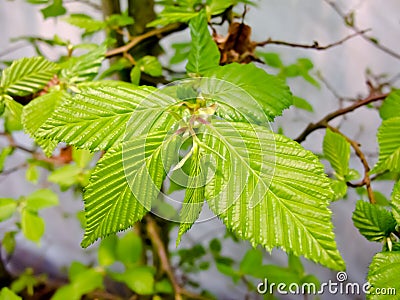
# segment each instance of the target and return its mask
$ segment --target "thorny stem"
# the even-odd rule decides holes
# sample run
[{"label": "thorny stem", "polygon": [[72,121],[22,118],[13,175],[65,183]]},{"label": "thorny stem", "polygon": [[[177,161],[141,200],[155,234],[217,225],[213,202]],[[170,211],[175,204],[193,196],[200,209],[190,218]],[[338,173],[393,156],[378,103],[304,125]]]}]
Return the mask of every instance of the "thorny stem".
[{"label": "thorny stem", "polygon": [[368,173],[370,169],[369,165],[363,152],[361,151],[360,146],[357,142],[351,139],[336,128],[331,126],[330,125],[326,123],[325,126],[334,132],[339,134],[345,138],[347,142],[349,142],[356,154],[359,158],[364,168],[364,177],[362,181],[363,183],[364,181],[368,194],[368,196],[370,203],[375,204],[376,202],[374,194],[371,185],[371,180]]}]

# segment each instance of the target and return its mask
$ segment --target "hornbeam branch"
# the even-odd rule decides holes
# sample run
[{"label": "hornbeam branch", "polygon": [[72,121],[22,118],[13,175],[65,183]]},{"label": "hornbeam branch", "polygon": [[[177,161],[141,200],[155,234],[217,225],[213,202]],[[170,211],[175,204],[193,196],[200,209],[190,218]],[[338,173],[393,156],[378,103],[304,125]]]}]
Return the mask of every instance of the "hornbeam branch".
[{"label": "hornbeam branch", "polygon": [[333,43],[326,45],[321,46],[317,41],[314,41],[313,44],[301,44],[283,41],[278,40],[274,40],[270,38],[265,41],[261,42],[259,42],[255,45],[260,46],[264,46],[270,44],[288,46],[290,47],[301,48],[319,50],[326,50],[342,44],[348,40],[349,40],[359,35],[363,36],[362,35],[370,30],[371,29],[364,29],[366,30],[361,30],[349,35],[342,39]]},{"label": "hornbeam branch", "polygon": [[344,115],[370,103],[378,101],[383,100],[388,96],[388,93],[383,93],[385,94],[371,95],[364,99],[356,102],[353,105],[340,109],[329,114],[316,123],[310,123],[306,128],[295,140],[299,143],[304,142],[308,135],[317,130],[322,128],[326,128],[327,123],[332,120],[340,116]]},{"label": "hornbeam branch", "polygon": [[120,47],[113,49],[109,50],[106,54],[106,57],[109,58],[117,55],[126,53],[131,49],[137,45],[144,40],[155,36],[159,36],[162,37],[168,34],[180,29],[182,26],[182,24],[176,23],[175,24],[171,24],[164,27],[158,28],[147,32],[141,35],[137,36],[131,37],[131,40],[126,44]]}]

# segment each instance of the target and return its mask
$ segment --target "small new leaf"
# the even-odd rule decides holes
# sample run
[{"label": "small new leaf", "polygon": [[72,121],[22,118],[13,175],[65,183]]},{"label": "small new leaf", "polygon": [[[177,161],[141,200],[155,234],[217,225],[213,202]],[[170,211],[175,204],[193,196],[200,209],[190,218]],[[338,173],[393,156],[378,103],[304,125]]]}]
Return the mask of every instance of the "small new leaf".
[{"label": "small new leaf", "polygon": [[43,150],[47,156],[50,156],[56,147],[58,143],[55,141],[50,140],[43,137],[39,137],[36,135],[37,131],[47,119],[51,117],[55,109],[69,97],[67,93],[63,91],[53,91],[49,93],[36,98],[23,108],[22,118],[22,122],[24,129],[35,141]]},{"label": "small new leaf", "polygon": [[211,99],[215,101],[221,109],[217,110],[217,114],[226,120],[233,121],[249,122],[259,124],[265,124],[281,114],[283,110],[294,104],[290,90],[282,80],[265,72],[265,71],[257,67],[252,63],[245,65],[234,63],[211,70],[206,74],[208,78],[204,78],[200,83],[202,94],[206,99]]},{"label": "small new leaf", "polygon": [[58,205],[58,196],[52,191],[48,189],[39,189],[41,190],[37,190],[31,194],[26,197],[26,208],[30,210],[31,211],[36,212],[41,209],[53,206]]},{"label": "small new leaf", "polygon": [[369,173],[376,173],[388,170],[395,172],[400,172],[400,117],[394,117],[383,121],[381,126],[378,131],[377,135],[379,147],[379,158],[377,163],[373,169]]},{"label": "small new leaf", "polygon": [[323,143],[323,152],[324,156],[330,163],[332,167],[335,171],[338,179],[343,180],[349,173],[350,148],[350,145],[343,136],[328,129],[327,128]]},{"label": "small new leaf", "polygon": [[190,74],[199,75],[203,75],[209,70],[219,66],[220,57],[220,53],[216,44],[213,40],[209,32],[207,18],[205,13],[201,13],[191,20],[189,24],[191,36],[191,49],[189,53],[188,60],[186,67],[186,71]]},{"label": "small new leaf", "polygon": [[63,19],[65,21],[70,24],[78,27],[84,29],[86,33],[90,33],[98,31],[104,29],[107,25],[106,23],[102,21],[96,20],[89,16],[84,14],[71,14],[71,15]]},{"label": "small new leaf", "polygon": [[380,115],[383,120],[384,120],[395,117],[399,117],[400,115],[400,90],[394,90],[396,91],[392,91],[389,95],[384,101],[382,105],[379,110]]},{"label": "small new leaf", "polygon": [[62,79],[66,80],[68,84],[72,85],[86,81],[93,80],[98,73],[100,67],[105,57],[105,54],[107,49],[105,45],[102,45],[94,50],[78,57],[71,57],[64,63],[60,66],[62,67],[61,74]]},{"label": "small new leaf", "polygon": [[45,230],[45,223],[43,219],[34,212],[31,211],[27,209],[23,209],[22,213],[21,214],[21,221],[22,231],[25,237],[30,240],[37,243],[39,242]]},{"label": "small new leaf", "polygon": [[43,57],[33,57],[31,58],[24,58],[14,61],[11,66],[4,70],[1,79],[0,87],[9,95],[24,96],[34,93],[43,88],[47,84],[57,71],[58,69],[57,65],[47,60]]},{"label": "small new leaf", "polygon": [[381,242],[388,237],[390,233],[394,231],[396,226],[396,222],[391,213],[383,207],[360,200],[356,203],[356,208],[354,212],[352,218],[354,225],[360,232],[364,237],[371,241]]},{"label": "small new leaf", "polygon": [[16,212],[17,206],[17,204],[15,200],[11,198],[0,198],[0,222],[1,222],[8,219],[12,217],[12,215]]}]

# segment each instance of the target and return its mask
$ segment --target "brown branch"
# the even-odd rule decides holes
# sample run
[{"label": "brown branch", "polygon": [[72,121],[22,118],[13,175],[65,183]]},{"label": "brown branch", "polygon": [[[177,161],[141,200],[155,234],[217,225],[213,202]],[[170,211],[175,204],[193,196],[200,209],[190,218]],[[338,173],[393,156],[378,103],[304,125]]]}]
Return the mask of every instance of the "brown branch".
[{"label": "brown branch", "polygon": [[132,37],[129,43],[126,44],[120,47],[110,50],[106,53],[106,57],[108,58],[121,54],[126,53],[141,42],[147,39],[155,36],[159,36],[162,37],[168,34],[180,29],[182,26],[182,24],[176,23],[175,24],[171,24],[164,27],[158,28],[147,32],[141,35]]},{"label": "brown branch", "polygon": [[303,142],[307,138],[309,134],[319,129],[327,127],[328,122],[340,116],[344,115],[370,103],[378,101],[383,100],[388,96],[388,93],[383,93],[385,94],[371,95],[364,99],[356,102],[350,106],[343,108],[328,114],[316,123],[310,123],[306,128],[295,140],[299,143]]},{"label": "brown branch", "polygon": [[351,14],[346,14],[340,9],[336,3],[330,0],[325,0],[326,3],[331,6],[334,10],[343,20],[346,25],[354,31],[355,31],[355,34],[359,34],[362,38],[373,45],[377,48],[397,59],[400,59],[400,54],[385,46],[378,43],[375,39],[364,34],[366,32],[364,32],[357,27],[354,23],[354,21],[349,21],[349,16],[350,18]]},{"label": "brown branch", "polygon": [[35,152],[35,150],[29,149],[23,146],[17,144],[15,140],[11,134],[7,132],[0,132],[0,136],[4,136],[8,140],[9,144],[10,147],[18,149],[29,153],[34,154]]},{"label": "brown branch", "polygon": [[261,42],[259,42],[255,45],[260,46],[264,46],[270,44],[288,46],[290,47],[301,48],[319,50],[326,50],[342,44],[348,40],[349,40],[359,35],[363,36],[362,35],[370,30],[371,29],[367,29],[359,31],[358,31],[340,40],[330,44],[322,46],[316,41],[313,42],[313,44],[301,44],[283,41],[278,40],[274,40],[270,38],[265,41]]},{"label": "brown branch", "polygon": [[151,216],[147,215],[146,218],[146,229],[153,246],[155,249],[160,260],[161,268],[165,273],[168,277],[173,287],[175,294],[175,300],[182,300],[182,288],[178,283],[174,275],[165,247],[159,234],[157,224]]},{"label": "brown branch", "polygon": [[165,246],[160,236],[158,226],[155,221],[150,215],[146,215],[145,219],[146,221],[146,229],[147,233],[156,252],[160,260],[161,268],[163,272],[167,275],[173,287],[175,294],[175,300],[183,300],[182,296],[186,296],[190,299],[204,300],[208,300],[208,298],[202,296],[191,292],[183,288],[177,281],[173,272]]},{"label": "brown branch", "polygon": [[[346,181],[347,186],[354,188],[361,187],[365,185],[366,184],[364,180],[364,179],[357,183],[347,182]],[[385,171],[381,173],[380,173],[370,176],[370,180],[371,182],[378,179],[380,177],[388,172],[389,171]],[[365,151],[364,154],[365,155],[366,155]]]},{"label": "brown branch", "polygon": [[364,177],[362,181],[363,181],[366,187],[370,203],[375,204],[376,204],[376,202],[374,194],[371,185],[371,180],[368,173],[370,169],[369,165],[363,152],[361,151],[359,143],[351,139],[336,128],[331,126],[330,125],[326,123],[326,128],[328,128],[334,132],[339,134],[346,139],[346,141],[350,143],[356,154],[359,158],[364,168]]}]

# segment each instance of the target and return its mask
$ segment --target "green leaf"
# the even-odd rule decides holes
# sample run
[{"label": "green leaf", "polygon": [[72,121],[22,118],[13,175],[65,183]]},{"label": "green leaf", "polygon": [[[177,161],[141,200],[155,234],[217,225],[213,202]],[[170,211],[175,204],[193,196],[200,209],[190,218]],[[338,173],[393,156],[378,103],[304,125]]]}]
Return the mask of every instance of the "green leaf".
[{"label": "green leaf", "polygon": [[[377,205],[384,206],[390,206],[390,202],[389,201],[386,197],[385,195],[378,191],[373,191],[374,197]],[[368,194],[367,190],[366,193],[367,194]]]},{"label": "green leaf", "polygon": [[125,26],[134,24],[134,19],[131,17],[125,14],[114,14],[112,15],[107,17],[106,20],[107,25],[112,28],[119,27],[125,27]]},{"label": "green leaf", "polygon": [[289,253],[288,256],[288,268],[294,272],[299,276],[303,276],[304,274],[304,267],[299,257]]},{"label": "green leaf", "polygon": [[[369,295],[366,297],[369,299],[386,300],[399,299],[398,292],[400,289],[400,282],[398,279],[400,275],[400,252],[382,252],[375,255],[369,268],[368,277],[368,281],[372,287],[369,291]],[[377,288],[381,291],[385,290],[385,294],[381,293],[377,293]]]},{"label": "green leaf", "polygon": [[86,168],[93,158],[93,153],[90,152],[90,151],[83,149],[79,149],[73,148],[72,151],[72,157],[74,161],[77,165],[79,167],[82,169]]},{"label": "green leaf", "polygon": [[25,175],[26,180],[31,182],[35,184],[37,183],[40,175],[39,171],[36,165],[34,164],[29,164],[27,169]]},{"label": "green leaf", "polygon": [[79,166],[75,165],[64,165],[51,173],[48,178],[48,181],[51,182],[58,184],[61,188],[62,190],[66,190],[67,189],[71,186],[75,184],[79,183],[79,176],[82,172],[82,170]]},{"label": "green leaf", "polygon": [[188,23],[191,19],[199,14],[199,12],[193,11],[193,8],[189,7],[179,6],[167,5],[164,10],[158,14],[157,19],[147,24],[147,27],[153,27],[161,25],[166,25],[177,22]]},{"label": "green leaf", "polygon": [[229,265],[217,261],[215,265],[218,271],[223,274],[232,278],[233,281],[236,282],[240,279],[240,273],[234,269]]},{"label": "green leaf", "polygon": [[95,32],[101,30],[105,28],[107,24],[103,21],[96,20],[89,16],[84,14],[71,14],[71,15],[65,18],[63,18],[63,20],[70,24],[78,27],[84,29],[86,33],[90,33]]},{"label": "green leaf", "polygon": [[383,207],[360,200],[356,204],[356,208],[354,212],[352,218],[355,227],[359,230],[361,234],[369,240],[372,241],[380,242],[390,235],[390,233],[394,231],[396,226],[396,222],[391,213]]},{"label": "green leaf", "polygon": [[15,236],[17,232],[15,231],[10,231],[5,233],[3,238],[2,241],[2,246],[8,255],[9,255],[13,254],[16,245]]},{"label": "green leaf", "polygon": [[71,265],[69,272],[71,283],[60,288],[59,288],[51,299],[54,300],[63,300],[65,299],[78,300],[82,298],[82,296],[98,288],[103,288],[103,276],[99,272],[94,269],[90,269],[85,266],[75,262],[74,261]]},{"label": "green leaf", "polygon": [[142,218],[150,209],[152,201],[157,198],[163,181],[173,161],[170,156],[176,154],[179,143],[178,136],[168,136],[166,131],[156,131],[136,138],[123,144],[118,144],[109,150],[98,163],[94,171],[84,194],[84,198],[87,224],[82,246],[86,247],[99,238],[126,229]]},{"label": "green leaf", "polygon": [[206,126],[203,141],[208,147],[206,151],[215,161],[215,170],[219,171],[209,179],[206,189],[206,199],[213,212],[221,218],[227,227],[243,239],[250,240],[253,245],[261,244],[269,250],[275,247],[279,247],[298,256],[300,255],[333,269],[344,270],[344,263],[336,247],[331,219],[331,213],[327,206],[333,197],[329,180],[324,173],[323,167],[316,156],[288,138],[274,133],[260,126],[236,122],[215,121]]},{"label": "green leaf", "polygon": [[256,249],[251,249],[246,252],[240,263],[240,271],[242,274],[249,275],[257,277],[257,271],[262,265],[263,264],[262,259],[262,252]]},{"label": "green leaf", "polygon": [[346,194],[347,192],[347,186],[346,182],[339,180],[332,180],[331,183],[331,187],[334,193],[334,201],[342,199]]},{"label": "green leaf", "polygon": [[76,94],[73,98],[68,98],[55,112],[52,117],[45,122],[38,131],[37,135],[44,138],[49,138],[64,142],[82,148],[94,151],[99,150],[107,150],[114,144],[122,140],[123,137],[132,134],[139,135],[148,131],[153,124],[153,121],[159,117],[161,111],[171,104],[175,102],[175,100],[165,95],[153,93],[153,89],[146,87],[137,87],[130,84],[114,83],[105,82],[95,86],[81,87],[81,93]]},{"label": "green leaf", "polygon": [[46,4],[51,0],[26,0],[26,2],[37,5],[38,4]]},{"label": "green leaf", "polygon": [[216,255],[220,253],[222,249],[222,247],[221,242],[217,239],[215,238],[211,240],[209,244],[210,249],[214,256],[215,255]]},{"label": "green leaf", "polygon": [[0,116],[3,115],[3,114],[5,110],[5,105],[4,96],[0,94]]},{"label": "green leaf", "polygon": [[281,68],[284,66],[279,54],[277,53],[270,52],[266,53],[261,52],[257,52],[257,55],[261,57],[267,65],[268,65],[275,68]]},{"label": "green leaf", "polygon": [[72,286],[75,291],[76,295],[80,295],[79,298],[80,299],[82,295],[86,294],[98,288],[103,288],[103,277],[99,272],[94,269],[88,269],[83,272],[81,272],[74,277]]},{"label": "green leaf", "polygon": [[209,70],[219,66],[220,57],[220,53],[218,48],[216,44],[213,40],[209,32],[207,18],[205,13],[200,13],[190,21],[189,25],[190,29],[191,37],[191,49],[188,58],[188,62],[186,66],[186,71],[190,74],[199,75],[203,75]]},{"label": "green leaf", "polygon": [[337,176],[339,180],[344,180],[344,178],[349,172],[350,149],[350,145],[343,136],[328,129],[327,128],[323,143],[323,150],[324,156],[330,163],[332,167],[335,171]]},{"label": "green leaf", "polygon": [[319,83],[309,74],[309,70],[310,70],[314,67],[312,61],[306,58],[299,58],[297,61],[297,65],[299,69],[300,74],[303,78],[305,80],[311,84],[318,88],[320,87]]},{"label": "green leaf", "polygon": [[58,196],[52,191],[48,189],[39,189],[41,190],[37,190],[31,194],[26,197],[26,208],[34,212],[36,212],[41,209],[49,207],[58,205],[59,201],[58,200]]},{"label": "green leaf", "polygon": [[116,258],[116,249],[118,241],[118,237],[115,235],[106,238],[102,240],[99,246],[97,254],[98,254],[98,260],[100,265],[105,267],[111,265],[115,262]]},{"label": "green leaf", "polygon": [[18,278],[12,282],[11,287],[12,291],[16,293],[20,293],[26,290],[26,291],[29,296],[33,296],[34,292],[34,288],[39,282],[39,278],[36,278],[33,273],[33,269],[32,268],[28,268],[23,272],[25,273],[20,274]]},{"label": "green leaf", "polygon": [[102,63],[105,57],[106,50],[107,50],[105,45],[101,45],[94,50],[78,57],[72,57],[59,66],[62,67],[61,74],[62,79],[66,79],[70,85],[92,80],[98,73]]},{"label": "green leaf", "polygon": [[393,215],[397,222],[397,224],[400,224],[400,181],[398,181],[394,186],[391,198],[392,199],[391,204],[393,209],[392,211]]},{"label": "green leaf", "polygon": [[172,64],[177,64],[186,60],[192,48],[191,45],[192,44],[188,42],[184,42],[182,43],[175,43],[170,46],[175,50],[175,51],[174,55],[171,57],[169,63]]},{"label": "green leaf", "polygon": [[124,282],[131,290],[138,294],[143,295],[149,295],[153,293],[154,289],[154,277],[153,273],[151,269],[147,267],[140,267],[126,270],[124,273],[118,274],[114,274],[114,277],[116,280]]},{"label": "green leaf", "polygon": [[238,1],[234,0],[213,0],[207,7],[207,14],[210,15],[217,15],[222,13],[231,6],[232,6],[236,5]]},{"label": "green leaf", "polygon": [[204,202],[205,198],[204,194],[205,192],[206,176],[206,172],[205,161],[201,152],[196,144],[193,147],[191,159],[191,168],[189,174],[188,182],[186,187],[186,191],[184,199],[180,213],[180,222],[177,240],[176,241],[176,245],[178,246],[182,236],[185,233],[191,228],[193,224],[198,218],[202,209]]},{"label": "green leaf", "polygon": [[63,15],[67,12],[63,5],[63,1],[61,0],[53,0],[53,4],[50,5],[43,9],[41,9],[44,19],[46,19],[50,17],[55,17]]},{"label": "green leaf", "polygon": [[380,115],[383,120],[389,119],[390,118],[399,117],[400,113],[400,90],[395,90],[390,93],[388,97],[384,100],[382,105],[379,110]]},{"label": "green leaf", "polygon": [[8,132],[17,131],[22,129],[21,121],[21,117],[23,106],[19,103],[13,100],[9,95],[5,95],[4,97],[5,109],[5,122],[4,126],[7,133]]},{"label": "green leaf", "polygon": [[24,96],[32,94],[45,87],[46,85],[58,70],[57,65],[47,60],[43,57],[33,57],[31,58],[24,58],[14,61],[11,66],[4,70],[1,79],[0,85],[8,95]]},{"label": "green leaf", "polygon": [[22,300],[22,298],[17,295],[7,287],[3,287],[0,292],[0,300]]},{"label": "green leaf", "polygon": [[43,219],[37,215],[38,214],[30,211],[31,210],[23,209],[21,215],[21,219],[22,231],[25,237],[30,240],[37,243],[39,242],[45,230],[45,223]]},{"label": "green leaf", "polygon": [[168,280],[169,279],[162,279],[162,280],[155,283],[154,289],[156,293],[172,294],[173,292],[173,288],[171,284]]},{"label": "green leaf", "polygon": [[45,138],[39,137],[36,136],[37,131],[44,122],[51,117],[55,109],[69,97],[68,94],[63,91],[53,91],[42,96],[36,98],[23,108],[22,118],[22,122],[24,129],[35,141],[44,151],[47,156],[50,156],[56,147],[58,143]]},{"label": "green leaf", "polygon": [[240,120],[243,121],[243,116],[249,119],[247,122],[251,121],[257,123],[261,123],[265,124],[267,120],[272,120],[277,116],[281,115],[283,110],[289,107],[292,103],[292,96],[290,90],[283,81],[276,77],[268,74],[263,70],[257,67],[252,63],[245,65],[234,63],[212,70],[206,74],[210,78],[204,78],[201,82],[200,87],[204,98],[215,100],[222,110],[217,110],[218,115],[227,120],[234,121]]},{"label": "green leaf", "polygon": [[12,154],[13,150],[13,148],[9,146],[2,148],[1,152],[0,153],[0,174],[3,171],[5,162],[7,157]]},{"label": "green leaf", "polygon": [[124,264],[128,268],[136,265],[140,260],[143,251],[142,240],[133,232],[131,231],[126,233],[123,237],[119,239],[116,249],[116,258]]},{"label": "green leaf", "polygon": [[374,168],[369,172],[373,174],[387,170],[395,172],[400,172],[400,117],[393,117],[382,122],[377,135],[379,147],[379,158],[377,163]]},{"label": "green leaf", "polygon": [[281,283],[285,283],[286,285],[283,290],[288,290],[288,287],[292,284],[300,284],[300,277],[296,273],[291,270],[287,268],[274,265],[266,265],[261,267],[260,266],[258,273],[258,278],[262,279],[267,278],[269,283],[273,283],[277,284]]},{"label": "green leaf", "polygon": [[138,67],[141,71],[154,77],[162,76],[162,66],[158,59],[156,57],[152,56],[146,55],[139,60],[135,68]]},{"label": "green leaf", "polygon": [[133,67],[131,70],[130,75],[131,83],[135,85],[139,86],[141,77],[141,71],[139,67]]},{"label": "green leaf", "polygon": [[311,104],[306,100],[302,98],[295,96],[293,96],[293,106],[297,107],[297,108],[305,110],[311,112],[315,111],[314,110]]},{"label": "green leaf", "polygon": [[11,198],[0,198],[0,222],[1,222],[8,219],[12,217],[12,215],[16,212],[17,206],[17,204],[15,200]]},{"label": "green leaf", "polygon": [[123,57],[111,63],[110,67],[103,72],[99,77],[99,79],[103,79],[112,75],[122,70],[129,68],[131,68],[132,65],[129,60]]},{"label": "green leaf", "polygon": [[76,293],[72,285],[64,285],[55,292],[51,299],[52,300],[62,300],[66,299],[73,300],[80,300],[81,298],[81,296]]}]

